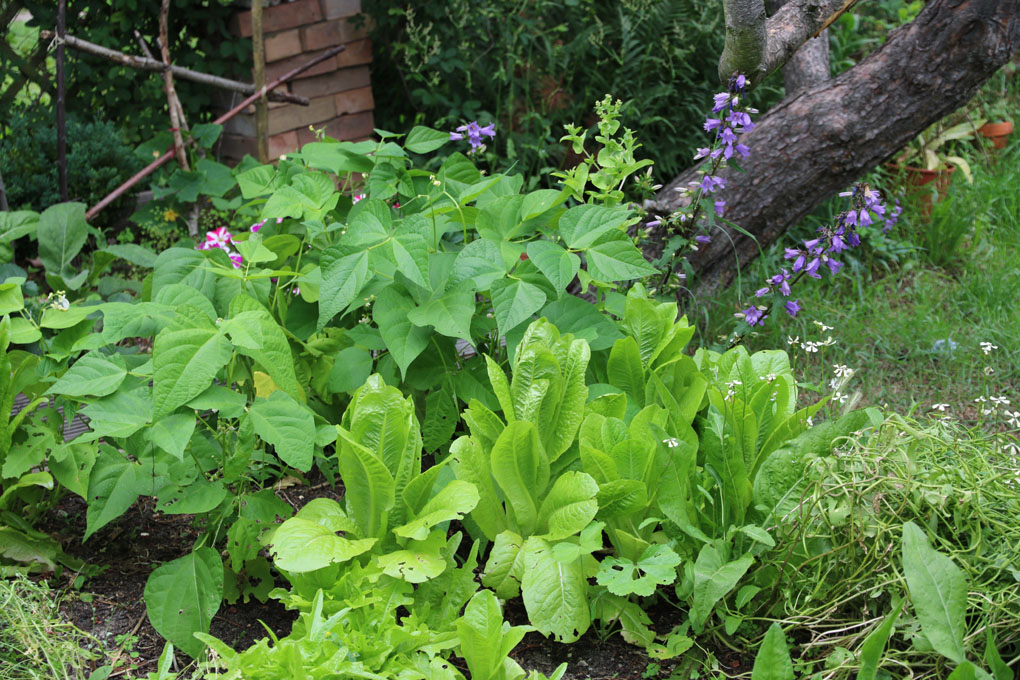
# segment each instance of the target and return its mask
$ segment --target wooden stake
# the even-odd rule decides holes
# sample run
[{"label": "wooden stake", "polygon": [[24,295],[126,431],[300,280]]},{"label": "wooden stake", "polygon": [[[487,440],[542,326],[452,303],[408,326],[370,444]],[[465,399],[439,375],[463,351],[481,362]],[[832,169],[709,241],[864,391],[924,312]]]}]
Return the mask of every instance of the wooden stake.
[{"label": "wooden stake", "polygon": [[[251,14],[254,70],[254,83],[256,90],[264,92],[265,82],[265,60],[264,39],[262,27],[263,0],[253,0]],[[264,95],[256,101],[255,117],[256,127],[257,155],[261,163],[269,163],[268,140],[268,112],[267,101]]]},{"label": "wooden stake", "polygon": [[68,202],[67,154],[66,145],[66,113],[65,98],[66,94],[65,79],[65,51],[63,41],[66,30],[66,0],[58,0],[57,21],[56,71],[57,89],[56,106],[58,185],[61,202]]},{"label": "wooden stake", "polygon": [[0,211],[9,211],[9,206],[7,200],[3,181],[2,174],[0,174]]},{"label": "wooden stake", "polygon": [[[67,47],[98,56],[128,67],[161,72],[167,70],[166,65],[160,60],[122,53],[70,35],[65,35],[64,42]],[[256,92],[254,85],[204,73],[173,65],[169,69],[175,77],[249,95]],[[309,106],[309,100],[304,97],[285,92],[277,92],[269,91],[268,96],[270,101],[293,103],[303,106]],[[38,52],[39,57],[33,57],[28,65],[31,66],[42,62],[46,54],[44,45]],[[55,35],[53,31],[44,30],[40,32],[41,40],[51,40]],[[8,58],[12,54],[3,49],[7,46],[0,40],[0,49]],[[47,80],[43,80],[41,86],[46,93],[50,92]]]},{"label": "wooden stake", "polygon": [[[172,103],[177,99],[174,87],[172,71],[168,67],[164,72],[165,89],[167,96],[176,156],[181,169],[186,171],[190,170],[187,158],[186,150],[181,130],[182,126],[177,107]],[[165,65],[170,66],[168,19],[170,0],[162,0],[160,16],[160,36],[162,52],[162,58]]]}]

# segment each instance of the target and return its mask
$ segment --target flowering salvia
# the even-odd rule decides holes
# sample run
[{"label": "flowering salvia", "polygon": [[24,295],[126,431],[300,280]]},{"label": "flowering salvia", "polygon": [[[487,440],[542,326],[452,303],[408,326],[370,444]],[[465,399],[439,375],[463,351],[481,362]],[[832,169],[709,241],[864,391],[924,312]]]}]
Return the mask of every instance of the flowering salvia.
[{"label": "flowering salvia", "polygon": [[465,134],[471,146],[472,151],[476,150],[483,146],[482,137],[485,136],[492,138],[495,136],[494,123],[490,123],[484,127],[479,125],[477,121],[473,121],[470,123],[457,127],[455,132],[450,132],[450,141],[458,141],[464,139]]}]

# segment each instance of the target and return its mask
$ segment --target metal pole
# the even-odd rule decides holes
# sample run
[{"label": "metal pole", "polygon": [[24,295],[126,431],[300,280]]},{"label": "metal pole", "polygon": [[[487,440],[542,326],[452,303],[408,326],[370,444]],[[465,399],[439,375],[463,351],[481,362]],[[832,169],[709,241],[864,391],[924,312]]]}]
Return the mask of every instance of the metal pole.
[{"label": "metal pole", "polygon": [[66,31],[66,0],[58,0],[57,26],[56,67],[57,90],[56,107],[57,129],[57,157],[59,194],[62,202],[68,201],[68,186],[66,148],[65,83],[65,50],[63,42]]}]

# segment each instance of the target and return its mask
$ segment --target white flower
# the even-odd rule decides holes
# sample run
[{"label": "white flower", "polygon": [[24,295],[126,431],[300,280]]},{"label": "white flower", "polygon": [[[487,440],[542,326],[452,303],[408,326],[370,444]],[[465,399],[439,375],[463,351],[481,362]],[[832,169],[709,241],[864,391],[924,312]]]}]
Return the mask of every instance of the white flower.
[{"label": "white flower", "polygon": [[834,330],[834,327],[828,326],[822,322],[815,320],[813,323],[818,326],[821,332],[824,332],[830,330]]},{"label": "white flower", "polygon": [[1020,412],[1006,410],[1005,413],[1007,420],[1008,424],[1013,427],[1020,428]]},{"label": "white flower", "polygon": [[813,427],[813,417],[808,417],[806,420],[807,426],[810,427],[808,428]]},{"label": "white flower", "polygon": [[770,383],[774,382],[777,378],[776,374],[772,373],[767,374],[767,375],[758,377],[761,380]]},{"label": "white flower", "polygon": [[803,346],[805,352],[810,353],[817,352],[819,346],[817,343],[810,341],[804,343],[804,348]]},{"label": "white flower", "polygon": [[854,369],[849,368],[844,365],[837,364],[833,366],[835,375],[840,378],[853,376],[855,372]]},{"label": "white flower", "polygon": [[676,438],[669,437],[671,438],[663,439],[663,443],[667,445],[668,448],[674,448],[679,446],[680,441]]},{"label": "white flower", "polygon": [[983,371],[985,375],[991,375],[994,373],[994,369],[990,366],[986,366]]},{"label": "white flower", "polygon": [[999,405],[1007,406],[1011,403],[1009,399],[1004,397],[992,396],[990,399],[992,403]]},{"label": "white flower", "polygon": [[946,403],[937,403],[932,405],[931,409],[936,410],[943,413],[947,411],[950,407],[950,405]]},{"label": "white flower", "polygon": [[791,346],[794,346],[800,344],[799,336],[795,337],[788,336],[787,339],[787,344]]},{"label": "white flower", "polygon": [[833,395],[833,400],[839,402],[837,403],[843,404],[847,401],[848,395],[836,391]]},{"label": "white flower", "polygon": [[999,347],[989,342],[979,342],[981,349],[985,355],[989,355],[993,351]]},{"label": "white flower", "polygon": [[987,399],[983,396],[978,396],[980,397],[973,399],[974,403],[986,403]]}]

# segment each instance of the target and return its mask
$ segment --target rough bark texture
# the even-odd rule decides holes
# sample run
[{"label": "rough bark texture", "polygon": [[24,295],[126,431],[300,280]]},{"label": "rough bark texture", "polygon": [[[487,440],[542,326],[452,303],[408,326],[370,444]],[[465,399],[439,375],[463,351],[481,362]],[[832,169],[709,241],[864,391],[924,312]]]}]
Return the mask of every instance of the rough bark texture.
[{"label": "rough bark texture", "polygon": [[[746,173],[730,172],[725,192],[727,218],[755,235],[761,247],[769,245],[817,205],[887,159],[921,131],[967,102],[986,79],[1007,61],[1020,43],[1020,0],[932,0],[915,21],[891,33],[886,44],[855,67],[832,80],[784,100],[767,114],[744,140],[752,149],[751,157],[741,162]],[[743,265],[758,255],[758,245],[732,230],[731,239],[718,236],[691,261],[700,275],[696,293],[706,295],[731,282],[735,258]],[[696,177],[696,167],[675,179],[657,195],[656,211],[664,215],[682,205],[680,196],[675,190]]]},{"label": "rough bark texture", "polygon": [[[810,87],[824,83],[830,79],[830,69],[828,29],[823,29],[816,38],[810,39],[799,48],[782,68],[784,85],[787,96],[793,96]],[[770,0],[768,9],[773,16],[789,0]]]}]

